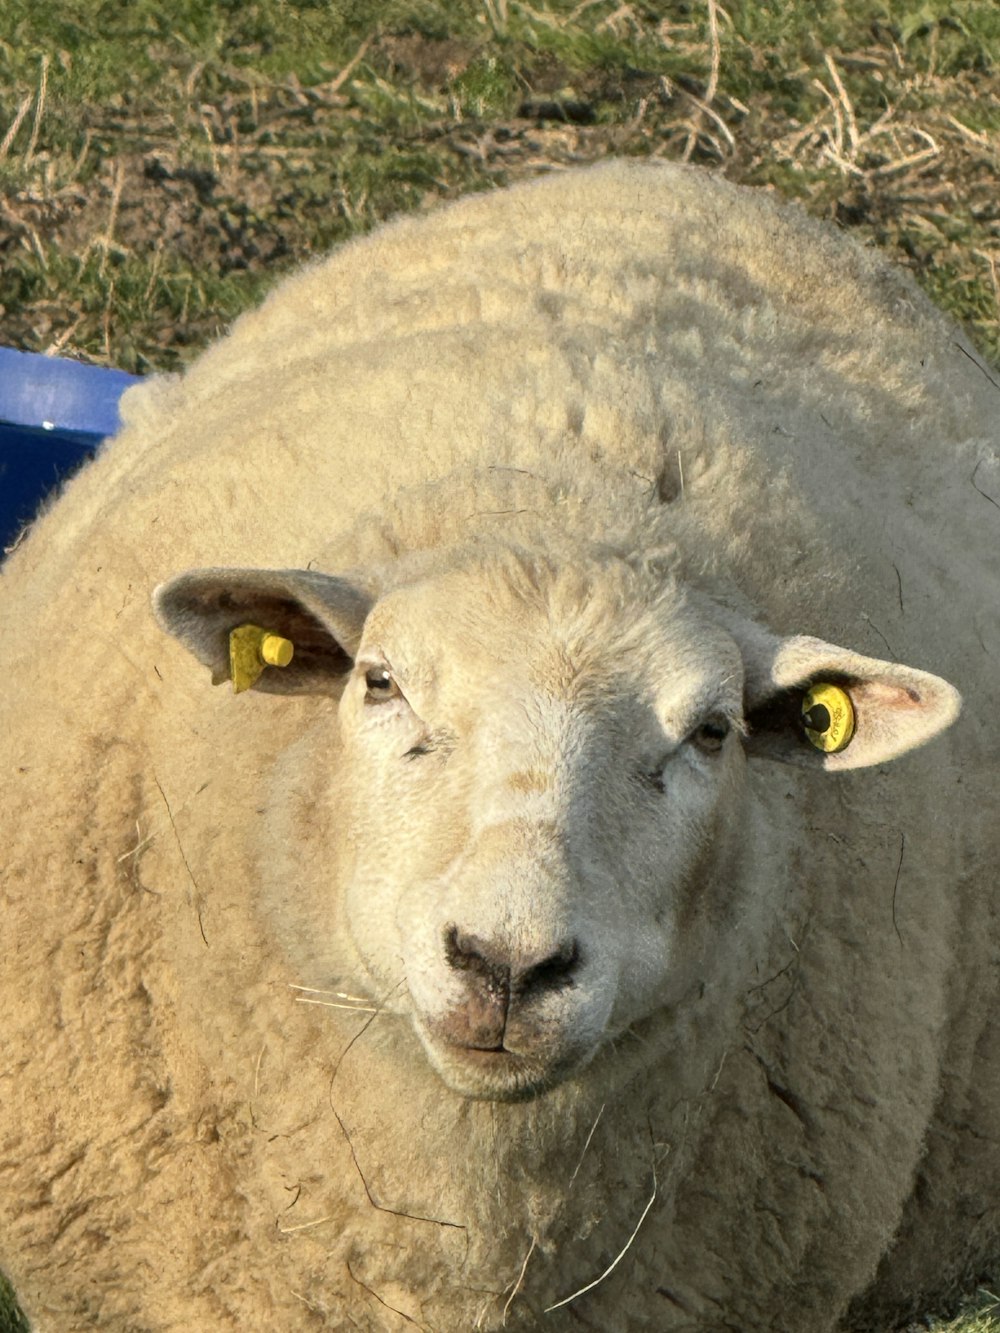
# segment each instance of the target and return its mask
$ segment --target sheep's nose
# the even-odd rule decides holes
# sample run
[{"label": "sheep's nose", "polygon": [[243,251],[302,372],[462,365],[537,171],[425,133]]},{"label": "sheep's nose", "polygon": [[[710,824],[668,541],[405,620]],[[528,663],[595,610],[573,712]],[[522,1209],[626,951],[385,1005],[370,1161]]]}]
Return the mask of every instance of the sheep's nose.
[{"label": "sheep's nose", "polygon": [[511,1006],[520,1006],[547,991],[558,990],[572,984],[572,975],[579,962],[580,952],[576,940],[567,940],[555,950],[515,953],[499,941],[483,940],[452,925],[444,932],[445,959],[454,971],[465,974],[466,996],[464,1002],[452,1010],[446,1022],[448,1039],[456,1044],[484,1050],[501,1050]]},{"label": "sheep's nose", "polygon": [[514,953],[502,942],[483,940],[452,925],[445,933],[445,955],[450,966],[457,971],[467,972],[487,985],[505,988],[521,1000],[543,990],[560,989],[568,984],[579,961],[579,947],[576,940],[565,941],[555,950]]}]

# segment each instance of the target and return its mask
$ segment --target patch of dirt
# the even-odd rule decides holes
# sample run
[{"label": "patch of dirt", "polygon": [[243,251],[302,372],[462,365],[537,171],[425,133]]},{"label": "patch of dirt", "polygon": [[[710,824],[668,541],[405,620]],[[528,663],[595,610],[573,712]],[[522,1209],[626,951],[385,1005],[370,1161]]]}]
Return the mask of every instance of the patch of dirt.
[{"label": "patch of dirt", "polygon": [[483,43],[451,38],[436,39],[414,32],[396,35],[384,35],[378,40],[377,48],[387,59],[391,70],[407,80],[416,82],[428,90],[443,90],[463,74],[483,50]]}]

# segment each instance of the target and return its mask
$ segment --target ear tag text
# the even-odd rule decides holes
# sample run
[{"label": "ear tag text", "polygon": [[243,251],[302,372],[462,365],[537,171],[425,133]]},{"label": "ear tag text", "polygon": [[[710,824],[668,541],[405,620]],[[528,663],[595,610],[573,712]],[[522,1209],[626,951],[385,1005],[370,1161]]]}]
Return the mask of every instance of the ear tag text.
[{"label": "ear tag text", "polygon": [[827,753],[837,753],[845,749],[853,738],[855,727],[855,715],[850,695],[841,687],[827,683],[817,683],[805,694],[802,704],[802,720],[806,737],[814,747]]},{"label": "ear tag text", "polygon": [[230,671],[234,694],[247,690],[255,683],[267,666],[286,667],[291,662],[294,652],[294,646],[290,640],[253,624],[245,624],[232,630],[229,637]]}]

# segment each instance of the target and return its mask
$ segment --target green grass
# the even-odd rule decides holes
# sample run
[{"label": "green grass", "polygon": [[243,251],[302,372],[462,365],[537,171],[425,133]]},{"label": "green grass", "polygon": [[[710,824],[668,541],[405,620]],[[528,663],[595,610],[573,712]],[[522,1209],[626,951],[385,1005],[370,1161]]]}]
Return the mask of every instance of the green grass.
[{"label": "green grass", "polygon": [[996,1295],[996,1290],[983,1287],[978,1290],[965,1304],[960,1315],[953,1319],[930,1319],[925,1323],[932,1333],[996,1333],[1000,1326],[1000,1296]]},{"label": "green grass", "polygon": [[991,0],[807,0],[781,5],[743,0],[715,9],[705,0],[652,4],[578,0],[387,0],[383,4],[294,0],[114,0],[5,0],[0,57],[0,185],[7,209],[0,228],[2,335],[27,349],[62,351],[139,370],[178,367],[286,268],[397,211],[607,152],[682,156],[722,167],[733,179],[777,187],[894,251],[994,360],[1000,360],[996,264],[1000,233],[996,204],[1000,151],[1000,7]]},{"label": "green grass", "polygon": [[0,1273],[0,1333],[28,1333],[28,1324],[18,1307],[12,1290],[8,1281]]},{"label": "green grass", "polygon": [[[287,269],[398,212],[609,153],[681,157],[722,169],[731,179],[773,188],[882,246],[910,269],[938,303],[964,323],[983,352],[1000,365],[1000,9],[994,0],[634,0],[127,0],[0,0],[0,342],[144,371],[182,366]],[[995,1299],[983,1293],[962,1320],[933,1326],[954,1333],[1000,1333]],[[12,1313],[0,1286],[0,1333],[23,1329]]]}]

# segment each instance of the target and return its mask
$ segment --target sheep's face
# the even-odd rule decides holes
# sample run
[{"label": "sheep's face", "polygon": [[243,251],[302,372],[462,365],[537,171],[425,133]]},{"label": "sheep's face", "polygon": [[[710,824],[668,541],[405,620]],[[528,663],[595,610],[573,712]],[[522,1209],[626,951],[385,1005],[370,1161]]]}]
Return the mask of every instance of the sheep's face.
[{"label": "sheep's face", "polygon": [[[682,1060],[698,1046],[699,998],[716,1009],[744,989],[781,875],[781,819],[770,818],[754,852],[746,810],[746,754],[827,771],[883,763],[930,739],[955,719],[960,699],[945,681],[901,664],[877,661],[811,637],[777,638],[764,628],[684,593],[656,565],[634,564],[592,548],[575,549],[556,563],[502,554],[445,552],[437,568],[411,557],[396,569],[394,589],[376,600],[353,581],[308,571],[193,570],[156,591],[157,615],[222,681],[229,673],[231,632],[249,623],[276,631],[296,644],[290,665],[255,676],[253,688],[282,693],[320,692],[339,696],[338,739],[333,747],[325,714],[285,755],[271,775],[274,812],[289,810],[280,846],[265,851],[298,882],[292,936],[309,931],[312,957],[325,976],[344,934],[372,995],[409,1014],[434,1066],[454,1089],[471,1097],[516,1098],[538,1094],[586,1063],[602,1045],[654,1011],[664,1016]],[[840,681],[850,691],[855,727],[846,749],[826,754],[807,740],[800,716],[811,682]]]},{"label": "sheep's face", "polygon": [[725,950],[711,944],[733,930],[747,910],[734,867],[742,822],[742,662],[734,640],[686,606],[681,595],[622,564],[556,574],[509,561],[495,568],[458,572],[399,589],[378,603],[369,617],[340,706],[342,741],[336,796],[349,829],[345,892],[349,926],[375,994],[408,993],[414,1025],[433,1064],[451,1088],[473,1097],[514,1098],[535,1095],[589,1060],[601,1045],[655,1008],[681,1006],[725,965]]}]

